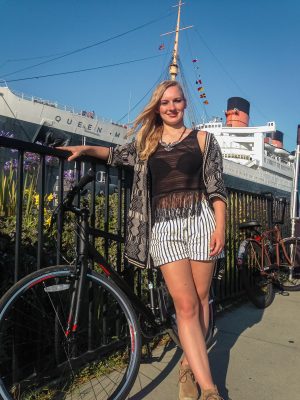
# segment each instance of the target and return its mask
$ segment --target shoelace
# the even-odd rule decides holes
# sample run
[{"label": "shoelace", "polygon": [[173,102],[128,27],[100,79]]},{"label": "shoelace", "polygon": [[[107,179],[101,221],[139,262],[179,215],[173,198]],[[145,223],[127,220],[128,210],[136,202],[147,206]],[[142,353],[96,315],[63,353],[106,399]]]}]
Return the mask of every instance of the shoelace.
[{"label": "shoelace", "polygon": [[[189,369],[185,369],[179,376],[179,382],[183,383],[187,380],[187,376],[185,375],[190,375],[191,379],[194,380],[195,380],[193,372]],[[185,380],[182,379],[185,378]],[[213,398],[212,400],[214,400]]]}]

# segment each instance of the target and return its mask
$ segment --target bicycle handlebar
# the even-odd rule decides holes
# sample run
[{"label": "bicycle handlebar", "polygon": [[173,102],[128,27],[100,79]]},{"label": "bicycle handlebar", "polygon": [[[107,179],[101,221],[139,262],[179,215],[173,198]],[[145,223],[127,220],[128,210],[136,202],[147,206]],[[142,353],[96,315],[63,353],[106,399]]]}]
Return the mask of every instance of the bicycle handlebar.
[{"label": "bicycle handlebar", "polygon": [[63,199],[63,204],[67,207],[71,205],[75,197],[88,183],[93,181],[95,179],[96,175],[91,169],[87,172],[87,174],[82,177],[81,178],[78,183],[73,186],[67,194],[64,200]]}]

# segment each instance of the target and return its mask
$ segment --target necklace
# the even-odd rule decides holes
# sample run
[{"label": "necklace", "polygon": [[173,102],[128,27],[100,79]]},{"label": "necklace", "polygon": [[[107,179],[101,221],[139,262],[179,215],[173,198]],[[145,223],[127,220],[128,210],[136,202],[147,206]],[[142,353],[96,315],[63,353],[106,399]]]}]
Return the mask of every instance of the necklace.
[{"label": "necklace", "polygon": [[180,136],[178,140],[173,142],[167,143],[163,141],[160,139],[159,143],[163,146],[165,150],[169,152],[169,151],[173,150],[174,146],[176,146],[181,140],[186,130],[186,127],[184,127],[184,129]]}]

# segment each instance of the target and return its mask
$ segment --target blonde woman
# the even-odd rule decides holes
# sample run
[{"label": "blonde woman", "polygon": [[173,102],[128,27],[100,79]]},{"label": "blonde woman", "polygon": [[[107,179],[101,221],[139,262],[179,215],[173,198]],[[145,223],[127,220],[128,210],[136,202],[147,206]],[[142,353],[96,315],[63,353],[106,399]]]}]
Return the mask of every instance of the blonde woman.
[{"label": "blonde woman", "polygon": [[68,160],[72,160],[84,154],[107,160],[108,164],[115,166],[132,166],[134,170],[131,204],[129,208],[125,254],[130,263],[142,268],[149,267],[160,268],[175,304],[179,335],[184,352],[179,371],[179,400],[197,400],[199,395],[197,387],[197,382],[201,390],[201,400],[221,400],[220,396],[212,378],[205,342],[205,336],[209,320],[208,294],[213,272],[215,259],[222,256],[225,238],[225,224],[226,192],[222,176],[222,156],[216,140],[212,134],[188,128],[184,123],[184,114],[187,103],[182,89],[177,81],[163,81],[154,91],[150,101],[143,111],[136,119],[132,130],[136,135],[136,140],[129,144],[115,147],[75,146],[63,147],[72,153]]}]

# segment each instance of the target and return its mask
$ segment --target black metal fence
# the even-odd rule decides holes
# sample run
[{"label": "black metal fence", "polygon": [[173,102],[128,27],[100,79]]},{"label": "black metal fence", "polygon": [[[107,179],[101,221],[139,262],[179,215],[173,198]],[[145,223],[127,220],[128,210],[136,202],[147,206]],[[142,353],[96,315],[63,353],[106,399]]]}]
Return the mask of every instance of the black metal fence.
[{"label": "black metal fence", "polygon": [[[73,182],[78,180],[87,169],[91,168],[96,172],[98,180],[89,186],[89,194],[82,199],[77,198],[77,202],[88,201],[91,213],[91,225],[100,230],[100,238],[96,240],[96,245],[117,270],[132,270],[130,265],[126,264],[123,257],[123,250],[126,227],[126,216],[129,203],[132,178],[132,171],[107,167],[101,160],[85,158],[75,163],[65,162],[66,153],[56,149],[3,137],[0,137],[0,187],[0,237],[0,295],[4,293],[13,283],[33,270],[48,266],[72,261],[76,254],[76,231],[74,227],[75,221],[69,217],[59,214],[56,226],[49,231],[50,216],[55,207],[62,200],[64,193]],[[272,217],[270,213],[273,207],[273,218],[279,219],[282,204],[276,200],[273,205],[271,199],[261,194],[243,191],[228,186],[228,198],[226,241],[225,276],[217,290],[218,301],[222,302],[240,296],[242,290],[235,262],[239,242],[243,238],[238,228],[239,222],[256,219],[265,227],[270,226]],[[289,234],[288,222],[283,229],[284,234]],[[35,154],[35,165],[29,165],[33,159]],[[287,206],[286,222],[289,218],[289,211]],[[15,149],[14,154],[10,153],[11,149]]]}]

